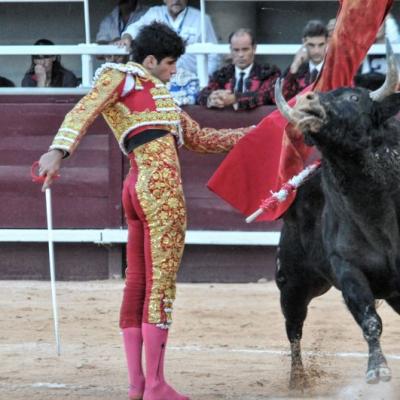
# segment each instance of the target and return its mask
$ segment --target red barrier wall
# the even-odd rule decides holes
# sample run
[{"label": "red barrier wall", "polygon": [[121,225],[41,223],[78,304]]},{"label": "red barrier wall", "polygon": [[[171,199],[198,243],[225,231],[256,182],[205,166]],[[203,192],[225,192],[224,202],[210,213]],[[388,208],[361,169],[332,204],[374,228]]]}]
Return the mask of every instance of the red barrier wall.
[{"label": "red barrier wall", "polygon": [[[81,96],[0,96],[0,119],[2,127],[0,138],[0,228],[46,228],[44,196],[37,184],[32,183],[30,176],[30,166],[48,147],[64,116]],[[55,228],[118,228],[124,226],[124,221],[120,198],[123,179],[128,165],[108,127],[99,117],[91,127],[74,155],[64,162],[61,177],[53,186],[53,223]],[[242,216],[206,189],[205,184],[225,155],[210,155],[198,154],[182,149],[180,152],[185,193],[187,200],[189,229],[232,230],[279,230],[280,223],[246,224]],[[45,244],[34,244],[36,254],[39,248],[43,255],[30,259],[29,266],[19,258],[28,259],[32,246],[5,244],[0,244],[4,251],[0,255],[0,278],[12,278],[20,276],[38,278],[45,276],[42,257],[46,251]],[[184,109],[203,126],[231,128],[256,124],[274,108],[262,107],[249,112],[235,112],[231,110],[208,110],[199,106],[191,106]],[[85,246],[81,245],[82,257],[91,272],[70,275],[64,270],[59,274],[65,279],[81,279],[96,277],[96,266],[90,266],[91,261],[84,257]],[[106,255],[115,265],[109,265],[109,271],[118,269],[118,265],[123,263],[123,246],[117,246],[119,256],[115,257],[115,246],[112,255]],[[104,265],[99,272],[99,278],[108,277]],[[16,270],[10,267],[10,258],[17,264]],[[96,257],[91,257],[95,263],[100,264]],[[34,269],[35,260],[41,265]],[[218,247],[211,250],[216,253]],[[190,274],[184,279],[190,280]],[[74,252],[78,251],[75,244]]]}]

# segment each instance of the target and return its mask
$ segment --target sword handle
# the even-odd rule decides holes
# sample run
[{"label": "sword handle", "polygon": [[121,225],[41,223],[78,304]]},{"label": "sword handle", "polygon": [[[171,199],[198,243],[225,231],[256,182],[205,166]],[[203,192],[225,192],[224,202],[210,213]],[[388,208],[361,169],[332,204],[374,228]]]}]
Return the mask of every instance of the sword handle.
[{"label": "sword handle", "polygon": [[[31,169],[31,177],[33,182],[36,183],[40,184],[44,183],[45,179],[46,179],[46,175],[44,175],[42,176],[37,174],[37,172],[39,165],[39,161],[36,161],[32,164]],[[58,175],[54,175],[53,178],[56,179],[60,177],[59,173]]]}]

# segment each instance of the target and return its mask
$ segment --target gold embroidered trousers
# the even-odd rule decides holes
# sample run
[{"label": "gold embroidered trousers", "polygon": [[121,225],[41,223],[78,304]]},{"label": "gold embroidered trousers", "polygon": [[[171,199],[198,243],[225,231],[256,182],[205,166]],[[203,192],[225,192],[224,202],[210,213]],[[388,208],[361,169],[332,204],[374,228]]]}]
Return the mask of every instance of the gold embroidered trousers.
[{"label": "gold embroidered trousers", "polygon": [[171,316],[176,287],[176,277],[183,251],[186,227],[186,212],[185,203],[181,180],[180,167],[174,138],[169,134],[138,147],[129,155],[131,168],[124,182],[123,193],[123,203],[128,226],[127,262],[126,279],[120,317],[120,328],[140,327],[142,322],[155,324],[166,329],[171,323]]}]

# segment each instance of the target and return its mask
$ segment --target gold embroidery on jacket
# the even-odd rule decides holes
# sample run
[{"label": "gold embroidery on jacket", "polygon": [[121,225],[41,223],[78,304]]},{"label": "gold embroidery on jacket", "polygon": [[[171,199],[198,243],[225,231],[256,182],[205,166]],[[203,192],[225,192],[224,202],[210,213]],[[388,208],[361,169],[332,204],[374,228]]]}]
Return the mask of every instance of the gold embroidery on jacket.
[{"label": "gold embroidery on jacket", "polygon": [[[101,112],[112,130],[120,146],[121,150],[125,153],[124,141],[127,134],[136,128],[147,125],[160,125],[169,126],[171,133],[176,133],[180,122],[180,110],[175,104],[165,85],[158,79],[149,74],[148,77],[135,76],[136,90],[143,89],[142,82],[150,81],[156,86],[149,89],[154,101],[154,110],[147,110],[142,112],[132,111],[121,102],[117,88],[126,76],[124,72],[111,68],[104,71],[97,80],[94,88],[76,104],[74,108],[67,114],[50,148],[60,148],[71,154],[74,150],[82,137],[86,132],[88,127]],[[135,65],[139,68],[148,73],[141,65]],[[153,98],[158,95],[163,98]]]},{"label": "gold embroidery on jacket", "polygon": [[[77,103],[73,109],[67,114],[57,134],[56,135],[50,148],[61,148],[72,153],[87,130],[90,125],[103,110],[103,109],[117,101],[118,97],[117,89],[119,84],[124,80],[126,74],[111,69],[101,75],[93,89]],[[66,134],[65,130],[75,130],[77,134],[70,133]],[[65,138],[73,139],[73,142],[66,141]]]}]

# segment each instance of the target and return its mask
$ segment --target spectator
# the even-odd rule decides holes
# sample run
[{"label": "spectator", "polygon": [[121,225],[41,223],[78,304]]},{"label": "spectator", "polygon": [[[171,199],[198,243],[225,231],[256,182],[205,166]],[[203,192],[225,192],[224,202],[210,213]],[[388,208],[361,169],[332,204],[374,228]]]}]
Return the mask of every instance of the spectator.
[{"label": "spectator", "polygon": [[175,101],[179,106],[188,105],[192,105],[196,103],[196,99],[200,89],[199,80],[196,75],[186,70],[180,69],[177,73],[173,75],[170,81],[167,86],[172,96]]},{"label": "spectator", "polygon": [[[21,84],[22,87],[75,87],[79,85],[79,81],[73,73],[62,66],[60,61],[61,57],[58,55],[32,55],[32,60],[31,65],[24,77]],[[55,45],[52,41],[45,39],[41,39],[34,43],[34,45]]]},{"label": "spectator", "polygon": [[126,29],[127,26],[141,18],[147,10],[147,7],[142,6],[139,0],[118,0],[118,5],[101,21],[98,32],[96,36],[96,42],[100,44],[108,44],[121,37],[122,32]]},{"label": "spectator", "polygon": [[320,20],[311,20],[306,25],[303,31],[303,44],[296,54],[290,67],[285,71],[283,88],[285,97],[289,99],[301,91],[306,87],[315,81],[322,67],[328,43],[328,31],[325,25]]},{"label": "spectator", "polygon": [[[121,43],[125,45],[129,48],[132,40],[133,40],[142,26],[149,24],[154,21],[165,23],[185,40],[186,44],[201,43],[201,26],[200,11],[192,7],[188,6],[188,0],[164,0],[165,5],[151,7],[142,18],[127,27],[123,33]],[[185,54],[178,59],[177,69],[184,69],[197,75],[197,67],[196,56],[193,54]],[[205,41],[209,43],[217,43],[217,38],[211,21],[208,15],[205,16]],[[210,75],[217,69],[219,61],[219,55],[213,54],[209,56],[208,71]]]},{"label": "spectator", "polygon": [[208,86],[201,91],[198,98],[198,103],[207,107],[221,108],[233,106],[237,110],[243,110],[250,109],[267,104],[274,104],[274,84],[276,80],[280,75],[280,71],[276,66],[262,65],[254,61],[256,50],[256,44],[255,39],[251,31],[247,29],[239,29],[231,34],[229,39],[232,61],[232,63],[222,68],[214,73],[209,82]]},{"label": "spectator", "polygon": [[15,87],[15,84],[10,80],[4,77],[0,76],[0,87]]}]

